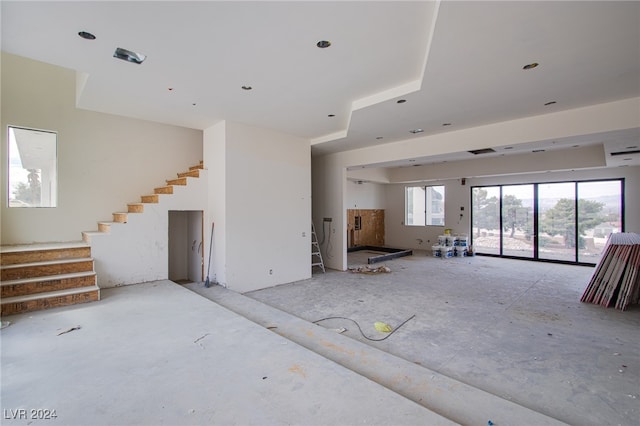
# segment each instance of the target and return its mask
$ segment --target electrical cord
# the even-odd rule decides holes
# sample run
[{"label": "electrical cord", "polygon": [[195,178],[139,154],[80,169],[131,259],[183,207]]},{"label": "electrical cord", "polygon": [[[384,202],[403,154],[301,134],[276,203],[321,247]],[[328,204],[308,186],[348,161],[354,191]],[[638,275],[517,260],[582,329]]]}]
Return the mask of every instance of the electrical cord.
[{"label": "electrical cord", "polygon": [[391,331],[389,334],[382,338],[378,339],[371,338],[365,335],[360,326],[356,321],[350,318],[338,316],[328,317],[313,321],[314,324],[324,321],[332,319],[341,319],[348,320],[352,322],[356,325],[362,336],[366,339],[370,341],[382,341],[388,338],[405,324],[415,317],[416,315],[414,314]]}]

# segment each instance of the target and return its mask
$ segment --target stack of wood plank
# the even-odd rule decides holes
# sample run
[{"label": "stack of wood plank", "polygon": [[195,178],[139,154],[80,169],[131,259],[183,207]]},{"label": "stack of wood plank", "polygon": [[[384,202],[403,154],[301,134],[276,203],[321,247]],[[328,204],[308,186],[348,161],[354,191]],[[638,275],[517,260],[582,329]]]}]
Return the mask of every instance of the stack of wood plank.
[{"label": "stack of wood plank", "polygon": [[582,302],[597,304],[608,307],[614,304],[616,309],[625,310],[629,303],[638,303],[640,296],[640,234],[630,233],[616,233],[610,235],[603,254],[585,291],[581,298]]}]

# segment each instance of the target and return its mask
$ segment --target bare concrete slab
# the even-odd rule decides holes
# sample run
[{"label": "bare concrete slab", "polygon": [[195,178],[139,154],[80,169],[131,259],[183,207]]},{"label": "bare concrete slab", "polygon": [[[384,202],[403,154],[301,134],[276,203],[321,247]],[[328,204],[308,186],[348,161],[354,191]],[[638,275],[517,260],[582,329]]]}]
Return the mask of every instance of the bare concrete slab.
[{"label": "bare concrete slab", "polygon": [[[1,331],[2,425],[50,424],[79,425],[199,425],[208,424],[243,425],[432,424],[452,424],[448,420],[403,397],[260,326],[170,281],[150,283],[103,290],[103,300],[97,303],[6,317],[12,324]],[[54,409],[56,417],[45,421],[35,417],[50,415]]]},{"label": "bare concrete slab", "polygon": [[[588,267],[483,257],[440,259],[416,251],[413,256],[383,262],[392,272],[374,275],[331,271],[314,275],[308,280],[253,292],[246,295],[311,322],[328,316],[344,316],[358,321],[369,336],[375,338],[383,336],[372,327],[376,320],[396,326],[412,315],[417,315],[389,339],[377,343],[364,339],[352,323],[342,320],[323,321],[321,325],[329,329],[344,327],[348,329],[343,335],[454,379],[567,423],[578,425],[638,425],[640,417],[640,306],[634,305],[624,312],[579,302],[594,269]],[[360,261],[349,254],[349,265],[366,264],[366,260]]]}]

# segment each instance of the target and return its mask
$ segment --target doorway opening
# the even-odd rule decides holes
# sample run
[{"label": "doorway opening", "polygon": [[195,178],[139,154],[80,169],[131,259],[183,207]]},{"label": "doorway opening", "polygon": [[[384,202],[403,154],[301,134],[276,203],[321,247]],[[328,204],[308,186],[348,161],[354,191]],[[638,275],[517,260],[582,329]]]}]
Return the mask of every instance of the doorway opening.
[{"label": "doorway opening", "polygon": [[179,284],[184,284],[203,281],[204,268],[203,223],[203,211],[179,211],[173,210],[168,212],[169,216],[168,237],[168,279]]}]

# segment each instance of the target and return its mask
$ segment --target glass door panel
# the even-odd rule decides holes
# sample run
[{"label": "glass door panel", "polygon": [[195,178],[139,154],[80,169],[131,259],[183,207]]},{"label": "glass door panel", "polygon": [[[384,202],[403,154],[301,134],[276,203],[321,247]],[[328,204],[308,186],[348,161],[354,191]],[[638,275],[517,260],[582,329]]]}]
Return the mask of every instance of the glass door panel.
[{"label": "glass door panel", "polygon": [[534,192],[534,185],[509,185],[502,187],[502,254],[506,256],[513,256],[530,258],[534,257],[533,218]]},{"label": "glass door panel", "polygon": [[472,189],[472,215],[473,219],[472,230],[472,244],[476,253],[491,254],[500,255],[500,222],[499,209],[500,189],[499,185],[494,187],[476,187]]},{"label": "glass door panel", "polygon": [[576,187],[575,182],[567,182],[563,183],[546,183],[538,185],[538,221],[539,230],[538,234],[539,258],[543,259],[569,261],[576,262],[576,201],[575,197]]},{"label": "glass door panel", "polygon": [[578,261],[588,263],[599,263],[606,241],[611,233],[622,232],[622,210],[621,201],[622,187],[620,179],[614,181],[578,182]]}]

